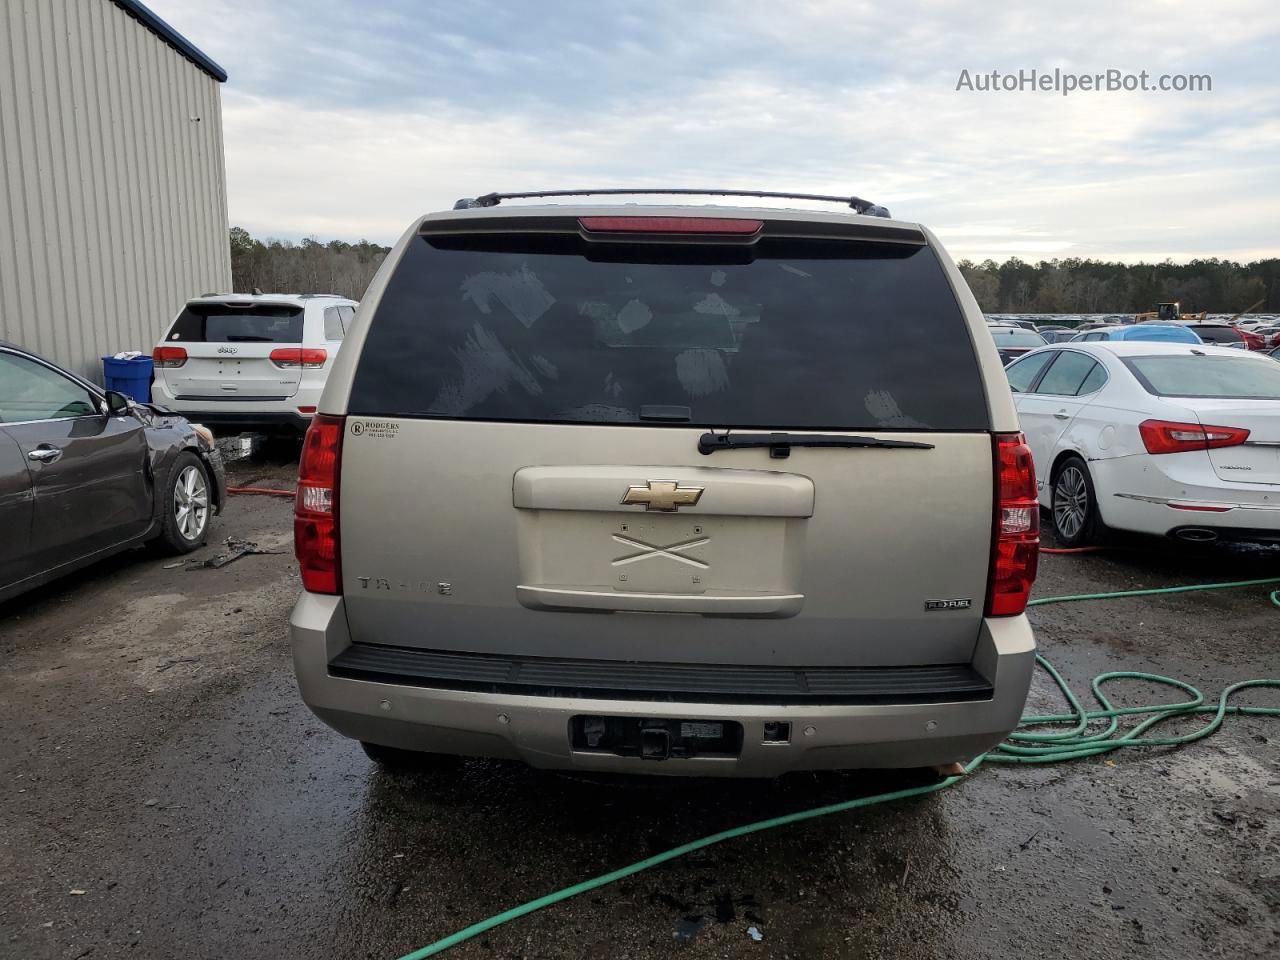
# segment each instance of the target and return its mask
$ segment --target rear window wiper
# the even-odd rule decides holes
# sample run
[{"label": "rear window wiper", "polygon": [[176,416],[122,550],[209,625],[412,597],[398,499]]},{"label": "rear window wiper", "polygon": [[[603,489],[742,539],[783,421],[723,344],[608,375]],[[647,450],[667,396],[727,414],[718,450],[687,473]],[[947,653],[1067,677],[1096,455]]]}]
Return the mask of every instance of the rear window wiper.
[{"label": "rear window wiper", "polygon": [[238,335],[232,334],[225,337],[227,342],[275,342],[273,338],[268,336],[246,335]]},{"label": "rear window wiper", "polygon": [[913,441],[893,440],[862,436],[779,433],[722,433],[706,432],[699,438],[698,449],[701,454],[708,455],[718,450],[737,448],[769,447],[771,458],[780,459],[788,457],[792,446],[893,449],[934,449],[934,444]]}]

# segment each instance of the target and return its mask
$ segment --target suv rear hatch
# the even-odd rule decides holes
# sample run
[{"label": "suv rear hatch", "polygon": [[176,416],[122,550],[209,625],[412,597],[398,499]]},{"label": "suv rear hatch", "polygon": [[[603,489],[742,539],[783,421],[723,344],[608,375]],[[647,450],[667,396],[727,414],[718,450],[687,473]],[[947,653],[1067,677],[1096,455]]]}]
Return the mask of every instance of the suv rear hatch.
[{"label": "suv rear hatch", "polygon": [[980,628],[992,546],[993,448],[984,384],[967,324],[934,250],[917,229],[879,223],[660,217],[473,216],[428,221],[407,244],[371,317],[349,394],[340,475],[341,573],[349,626],[355,643],[484,654],[653,663],[885,666],[969,663]]},{"label": "suv rear hatch", "polygon": [[[303,330],[303,307],[294,304],[228,300],[189,302],[164,338],[157,360],[156,377],[164,379],[177,400],[245,401],[282,400],[292,397],[297,391],[301,375]],[[184,355],[175,354],[171,348],[179,348]]]}]

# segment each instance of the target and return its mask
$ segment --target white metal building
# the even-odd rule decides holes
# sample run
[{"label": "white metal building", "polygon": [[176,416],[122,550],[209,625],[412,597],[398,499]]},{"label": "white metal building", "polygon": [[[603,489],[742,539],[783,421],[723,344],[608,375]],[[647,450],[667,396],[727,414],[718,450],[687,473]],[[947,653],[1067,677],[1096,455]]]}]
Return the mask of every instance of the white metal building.
[{"label": "white metal building", "polygon": [[12,340],[101,383],[101,356],[130,349],[148,352],[185,299],[207,292],[231,290],[220,95],[226,72],[137,0],[0,0],[0,340]]}]

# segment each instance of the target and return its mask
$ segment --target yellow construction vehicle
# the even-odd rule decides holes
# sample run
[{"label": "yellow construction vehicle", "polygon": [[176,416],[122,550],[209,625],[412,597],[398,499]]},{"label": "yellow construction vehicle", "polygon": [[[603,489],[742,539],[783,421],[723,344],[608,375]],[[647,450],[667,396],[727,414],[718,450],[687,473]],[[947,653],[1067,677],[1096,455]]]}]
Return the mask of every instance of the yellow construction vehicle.
[{"label": "yellow construction vehicle", "polygon": [[[1181,313],[1180,302],[1162,302],[1157,304],[1157,310],[1135,314],[1134,323],[1150,322],[1171,323],[1204,323],[1207,319],[1207,311],[1191,314]],[[1225,322],[1229,325],[1233,325],[1244,315],[1252,312],[1266,302],[1264,297]]]},{"label": "yellow construction vehicle", "polygon": [[1207,312],[1186,314],[1181,312],[1180,302],[1158,302],[1156,310],[1135,314],[1134,323],[1150,322],[1191,324],[1192,323],[1204,323],[1207,318]]}]

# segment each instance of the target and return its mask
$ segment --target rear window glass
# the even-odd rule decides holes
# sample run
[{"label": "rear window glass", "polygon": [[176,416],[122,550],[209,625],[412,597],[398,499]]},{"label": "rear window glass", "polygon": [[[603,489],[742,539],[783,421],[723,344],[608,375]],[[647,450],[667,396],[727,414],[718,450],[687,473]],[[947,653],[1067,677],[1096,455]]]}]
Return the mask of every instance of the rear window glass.
[{"label": "rear window glass", "polygon": [[1170,356],[1132,357],[1122,360],[1149,393],[1160,396],[1237,399],[1280,399],[1280,364],[1267,358],[1211,356]]},{"label": "rear window glass", "polygon": [[1237,342],[1243,339],[1242,335],[1235,329],[1228,327],[1214,327],[1198,326],[1190,329],[1200,337],[1204,343]]},{"label": "rear window glass", "polygon": [[369,324],[348,407],[359,414],[560,422],[649,423],[645,409],[681,408],[680,422],[725,427],[932,429],[988,429],[985,391],[966,325],[937,257],[929,248],[847,242],[762,239],[750,250],[722,245],[588,243],[574,235],[534,237],[418,237],[406,249]]},{"label": "rear window glass", "polygon": [[184,342],[266,342],[301,343],[303,338],[303,312],[301,307],[255,303],[250,306],[238,307],[225,304],[189,304],[178,317],[167,336],[165,341]]},{"label": "rear window glass", "polygon": [[1174,326],[1135,326],[1124,331],[1121,336],[1126,340],[1141,341],[1162,341],[1192,343],[1202,342],[1200,338],[1192,331],[1184,327]]},{"label": "rear window glass", "polygon": [[992,335],[998,347],[1033,347],[1045,345],[1047,341],[1036,333],[1022,329],[998,329],[992,331]]}]

